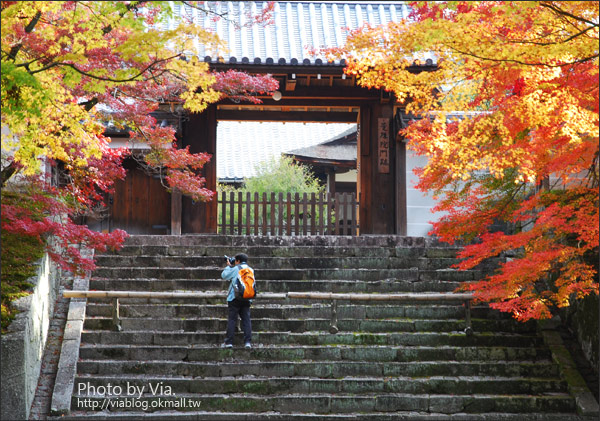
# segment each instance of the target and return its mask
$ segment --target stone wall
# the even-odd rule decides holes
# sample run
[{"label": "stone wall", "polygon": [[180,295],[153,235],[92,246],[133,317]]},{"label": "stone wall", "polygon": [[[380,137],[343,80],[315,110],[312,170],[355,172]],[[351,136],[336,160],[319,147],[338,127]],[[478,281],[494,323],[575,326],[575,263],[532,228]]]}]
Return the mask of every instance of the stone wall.
[{"label": "stone wall", "polygon": [[22,298],[13,303],[20,312],[8,328],[8,332],[1,337],[1,376],[2,380],[1,395],[1,419],[24,420],[28,419],[32,402],[34,398],[40,373],[42,357],[46,342],[50,323],[54,312],[54,305],[59,292],[60,278],[60,270],[46,255],[39,261],[38,276],[28,281],[34,285],[34,290],[32,294]]},{"label": "stone wall", "polygon": [[566,311],[566,322],[569,327],[575,334],[583,352],[597,374],[599,370],[599,316],[600,312],[599,305],[599,296],[592,294],[580,300],[572,300],[570,305]]}]

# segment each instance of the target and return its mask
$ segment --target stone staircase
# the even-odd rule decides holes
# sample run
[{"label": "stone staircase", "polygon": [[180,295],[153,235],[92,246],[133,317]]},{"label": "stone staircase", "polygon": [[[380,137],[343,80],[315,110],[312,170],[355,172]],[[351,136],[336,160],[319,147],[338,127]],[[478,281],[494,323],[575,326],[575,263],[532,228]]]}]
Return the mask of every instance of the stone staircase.
[{"label": "stone staircase", "polygon": [[392,420],[403,419],[500,420],[575,420],[575,402],[533,323],[520,324],[481,305],[472,309],[473,336],[465,335],[465,308],[460,304],[436,302],[412,303],[339,302],[337,308],[339,334],[330,334],[331,303],[311,300],[257,298],[252,307],[253,349],[243,349],[241,331],[233,349],[220,349],[226,326],[225,290],[228,284],[220,279],[224,254],[248,253],[261,292],[279,293],[296,291],[357,293],[452,292],[461,282],[478,279],[487,268],[464,272],[448,269],[456,260],[456,249],[437,245],[424,238],[390,237],[247,237],[223,236],[131,236],[120,253],[98,256],[98,267],[90,281],[91,290],[180,291],[223,291],[223,299],[120,299],[121,331],[113,330],[110,301],[88,300],[70,414],[59,419],[287,420],[324,419]]}]

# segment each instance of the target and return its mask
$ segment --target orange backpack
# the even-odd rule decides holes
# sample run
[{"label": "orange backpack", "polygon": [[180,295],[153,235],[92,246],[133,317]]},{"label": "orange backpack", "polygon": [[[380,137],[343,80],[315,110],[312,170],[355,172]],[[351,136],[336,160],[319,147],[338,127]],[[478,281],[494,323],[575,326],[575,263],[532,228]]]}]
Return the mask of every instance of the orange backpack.
[{"label": "orange backpack", "polygon": [[253,269],[246,265],[241,266],[236,279],[234,283],[235,298],[241,300],[250,300],[255,298],[256,294],[255,283],[255,279]]}]

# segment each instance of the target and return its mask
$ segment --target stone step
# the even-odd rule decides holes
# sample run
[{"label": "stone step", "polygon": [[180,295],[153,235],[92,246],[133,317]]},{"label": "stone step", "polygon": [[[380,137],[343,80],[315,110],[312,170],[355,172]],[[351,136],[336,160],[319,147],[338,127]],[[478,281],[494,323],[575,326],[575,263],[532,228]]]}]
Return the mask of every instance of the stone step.
[{"label": "stone step", "polygon": [[[481,271],[459,271],[451,269],[425,270],[420,270],[416,268],[406,269],[342,269],[338,268],[320,269],[269,269],[255,268],[256,280],[304,280],[317,279],[378,281],[384,279],[411,280],[438,280],[460,282],[473,281],[481,277]],[[145,267],[116,267],[110,268],[102,267],[95,270],[93,276],[98,278],[121,279],[125,278],[158,279],[219,279],[224,267],[202,268],[167,268]]]},{"label": "stone step", "polygon": [[[289,280],[283,279],[267,280],[256,277],[256,285],[258,293],[257,300],[261,300],[260,292],[284,293],[289,292],[313,292],[378,293],[425,292],[452,292],[461,286],[461,282],[432,280],[382,280],[374,281],[352,280]],[[225,298],[230,282],[219,278],[207,279],[132,279],[128,278],[114,279],[106,279],[92,278],[90,282],[90,289],[103,291],[118,290],[149,291],[207,291],[222,290]]]},{"label": "stone step", "polygon": [[256,346],[251,349],[236,348],[232,349],[224,349],[213,346],[175,346],[170,344],[158,345],[86,344],[81,345],[79,355],[81,359],[137,360],[142,361],[169,359],[175,361],[204,361],[227,360],[234,358],[244,361],[251,360],[277,361],[324,360],[337,360],[370,362],[375,361],[440,361],[444,360],[465,361],[492,361],[547,360],[551,358],[548,350],[543,348],[497,346],[493,347],[475,346],[466,347],[450,346],[429,347],[425,346],[363,346],[359,345],[347,346],[314,346],[308,345]]},{"label": "stone step", "polygon": [[285,258],[300,257],[367,257],[386,258],[390,257],[407,258],[417,258],[421,257],[436,258],[456,258],[461,248],[453,247],[409,247],[393,247],[377,246],[372,247],[350,246],[295,246],[291,247],[283,246],[250,246],[243,249],[219,245],[182,246],[176,245],[129,245],[125,244],[118,252],[109,252],[98,254],[97,257],[131,256],[211,256],[219,259],[224,255],[233,256],[239,252],[243,252],[249,255],[251,259],[258,257],[281,257]]},{"label": "stone step", "polygon": [[[149,395],[167,387],[172,394],[199,393],[203,394],[214,393],[220,394],[243,393],[262,395],[305,393],[329,393],[336,394],[353,393],[360,394],[379,393],[428,394],[452,394],[459,390],[462,394],[480,395],[485,394],[519,395],[526,394],[534,395],[548,393],[566,393],[566,384],[557,378],[521,378],[492,376],[432,376],[424,378],[418,378],[398,376],[393,378],[348,376],[343,378],[327,379],[308,377],[244,376],[239,377],[229,376],[203,376],[199,379],[188,376],[153,376],[139,375],[115,376],[82,375],[76,376],[74,389],[77,396],[92,396],[98,394],[123,396],[132,395]],[[112,390],[106,390],[109,384]]]},{"label": "stone step", "polygon": [[240,247],[265,246],[288,247],[345,247],[349,246],[372,247],[396,247],[417,248],[422,247],[453,248],[457,250],[458,246],[450,246],[428,237],[413,237],[390,235],[341,236],[259,236],[247,235],[243,236],[235,235],[193,234],[177,236],[151,235],[130,235],[125,242],[125,246],[181,246],[185,247],[198,246],[211,246],[215,245],[228,246],[235,248]]},{"label": "stone step", "polygon": [[[193,303],[201,303],[198,305],[207,307],[214,306],[220,306],[223,310],[226,306],[226,291],[223,291],[218,298],[171,298],[167,299],[161,298],[127,298],[119,299],[120,304],[126,306],[131,304],[140,305],[144,304],[151,305],[163,305],[166,303],[173,306],[183,305]],[[253,300],[252,308],[259,308],[273,306],[278,306],[282,308],[286,308],[290,306],[302,306],[309,308],[314,305],[320,305],[330,308],[332,301],[309,299],[285,298],[265,296],[259,291],[256,299]],[[345,305],[351,305],[364,308],[376,305],[386,305],[392,309],[395,304],[401,313],[388,312],[393,317],[398,314],[402,314],[403,304],[393,301],[346,301],[338,300],[338,306]],[[425,308],[430,305],[433,309],[439,306],[443,306],[448,304],[448,302],[427,301],[420,305],[414,307],[419,308]],[[111,304],[112,299],[95,298],[88,300],[88,303],[92,302],[100,304]],[[510,319],[510,315],[503,313],[498,314],[492,313],[491,319]],[[464,307],[462,303],[457,303],[456,307],[460,309],[458,314],[464,314]],[[187,290],[187,292],[201,292],[212,293],[216,291],[212,290]],[[414,317],[418,319],[409,307],[406,313],[406,317]],[[171,290],[167,289],[161,291],[170,292],[184,292],[181,290]],[[482,308],[482,318],[487,318]],[[122,288],[118,288],[114,290],[122,290]],[[397,293],[403,293],[402,290]],[[430,291],[426,291],[422,293],[427,293]]]},{"label": "stone step", "polygon": [[[504,395],[489,394],[473,395],[454,394],[450,395],[421,395],[384,393],[374,394],[344,394],[336,395],[316,394],[293,394],[265,395],[243,394],[187,394],[143,396],[137,399],[129,398],[113,399],[111,409],[128,409],[139,410],[139,408],[119,408],[119,401],[124,407],[127,403],[141,405],[146,401],[149,408],[160,406],[163,408],[174,407],[179,411],[198,409],[228,412],[265,412],[274,411],[284,413],[310,412],[338,414],[360,412],[383,412],[412,411],[453,414],[468,413],[503,412],[514,413],[550,413],[574,411],[574,400],[567,394],[557,393],[550,396]],[[102,397],[73,396],[71,408],[80,409],[84,400],[99,403],[96,410],[101,410],[108,402]]]},{"label": "stone step", "polygon": [[[390,333],[367,333],[341,332],[333,335],[326,331],[304,332],[299,333],[291,332],[259,332],[253,331],[253,341],[257,344],[279,346],[287,346],[291,344],[320,346],[345,345],[351,346],[360,345],[369,345],[445,347],[450,346],[463,347],[467,346],[474,347],[480,346],[489,347],[535,347],[542,346],[541,338],[531,335],[504,333],[467,336],[460,332],[412,332]],[[212,344],[220,344],[224,338],[224,332],[178,332],[126,331],[118,332],[110,330],[99,330],[95,331],[83,330],[82,335],[82,342],[89,344],[125,344],[194,346]],[[235,337],[239,339],[238,345],[242,343],[242,332]]]},{"label": "stone step", "polygon": [[[401,317],[405,317],[417,319],[451,319],[464,318],[465,310],[462,304],[449,305],[424,303],[420,305],[396,304],[372,304],[368,305],[352,304],[344,304],[340,302],[337,307],[337,313],[339,318],[375,319]],[[129,304],[126,299],[120,299],[120,317],[184,318],[218,318],[226,314],[226,304],[191,304],[183,302],[175,304],[169,301],[158,304]],[[299,305],[290,303],[286,300],[276,304],[261,304],[260,300],[255,300],[252,306],[251,313],[253,318],[264,318],[268,317],[284,319],[305,318],[327,318],[331,316],[331,303],[315,303],[308,305]],[[109,302],[89,301],[87,302],[86,315],[90,317],[112,317],[112,306]],[[492,310],[484,306],[472,306],[471,314],[473,318],[485,318],[489,320],[512,320],[508,314]]]},{"label": "stone step", "polygon": [[[417,257],[365,257],[361,256],[345,257],[336,256],[332,257],[303,257],[252,257],[251,264],[254,268],[267,269],[312,269],[316,268],[323,269],[329,268],[352,269],[399,269],[403,268],[436,269],[448,268],[460,262],[461,259]],[[224,256],[203,256],[193,255],[191,256],[99,256],[96,262],[97,266],[103,268],[127,267],[189,268],[217,267],[224,267]]]},{"label": "stone step", "polygon": [[396,421],[401,420],[422,421],[526,421],[597,421],[593,418],[583,418],[573,413],[529,413],[523,414],[489,412],[482,414],[472,413],[449,414],[409,411],[396,411],[388,413],[381,412],[361,413],[327,414],[316,414],[311,412],[291,413],[282,413],[273,411],[258,413],[243,412],[231,413],[219,411],[202,411],[186,410],[184,413],[158,409],[153,412],[142,412],[138,410],[130,410],[126,412],[116,410],[109,412],[90,413],[81,411],[74,411],[69,415],[58,417],[47,417],[48,421],[73,421],[89,419],[98,421],[103,420],[143,420],[206,421],[224,420],[229,421],[248,421],[252,420],[271,421],[327,421],[331,420],[376,421]]},{"label": "stone step", "polygon": [[[495,261],[466,272],[452,269],[461,247],[442,245],[434,239],[390,236],[334,237],[329,236],[277,237],[202,235],[175,236],[130,236],[122,250],[97,256],[99,266],[90,282],[90,289],[107,290],[218,292],[220,299],[120,299],[121,332],[113,331],[111,300],[88,300],[72,406],[77,419],[240,419],[249,420],[344,419],[377,420],[416,419],[548,421],[569,420],[575,412],[574,400],[569,396],[551,354],[533,324],[518,324],[507,315],[477,304],[471,313],[474,335],[465,335],[465,309],[462,303],[435,302],[409,303],[337,301],[338,334],[329,334],[331,302],[261,297],[259,293],[314,292],[342,292],[351,293],[452,292],[464,283],[480,280],[499,262]],[[224,254],[233,255],[245,251],[256,274],[259,295],[253,303],[253,349],[244,349],[241,332],[236,333],[233,350],[220,348],[226,329],[226,291],[229,283],[220,279]],[[151,391],[134,399],[137,406],[117,406],[132,396],[129,392],[108,400],[84,389],[109,384],[121,386],[168,386],[170,390]],[[89,406],[95,402],[114,405],[103,412]],[[183,402],[169,409],[163,406],[168,402]],[[138,407],[147,404],[148,412]]]},{"label": "stone step", "polygon": [[99,360],[85,359],[78,362],[78,373],[105,375],[132,375],[211,377],[276,376],[322,378],[337,379],[355,376],[383,377],[388,378],[401,377],[472,376],[522,377],[531,378],[558,378],[558,367],[550,361],[438,361],[400,362],[392,361],[381,362],[373,361],[368,364],[358,361],[245,361],[241,362],[223,361],[173,361],[169,360],[147,361]]},{"label": "stone step", "polygon": [[[282,279],[296,280],[311,279],[346,279],[377,280],[387,278],[414,280],[418,279],[418,273],[416,269],[399,269],[387,270],[365,269],[261,269],[255,268],[255,274],[257,279],[265,280]],[[118,279],[128,278],[163,279],[220,279],[223,267],[184,268],[128,267],[101,268],[94,271],[94,277]]]},{"label": "stone step", "polygon": [[[465,329],[466,323],[464,319],[427,319],[417,320],[408,318],[378,319],[345,319],[338,316],[337,328],[342,332],[457,332]],[[138,330],[159,331],[210,332],[224,332],[227,327],[227,318],[163,318],[121,317],[121,326],[124,331]],[[252,316],[252,326],[254,331],[298,332],[313,331],[328,331],[331,321],[331,315],[327,318],[283,319],[279,318],[260,318]],[[475,332],[535,332],[535,323],[517,324],[510,320],[498,320],[472,319],[472,327]],[[85,329],[93,330],[97,329],[110,330],[113,322],[112,318],[96,317],[87,317],[84,324]],[[224,308],[222,316],[227,312]]]},{"label": "stone step", "polygon": [[[224,255],[234,256],[238,253],[244,252],[252,259],[259,257],[334,257],[377,257],[381,258],[396,257],[427,257],[425,248],[368,247],[352,246],[297,246],[293,247],[277,246],[251,246],[243,248],[219,245],[197,245],[191,246],[169,245],[129,245],[125,244],[120,250],[98,254],[97,257],[108,258],[119,256],[127,256],[131,257],[142,256],[162,257],[167,256],[203,256],[220,258]],[[441,249],[436,257],[443,257],[454,258],[457,250]]]}]

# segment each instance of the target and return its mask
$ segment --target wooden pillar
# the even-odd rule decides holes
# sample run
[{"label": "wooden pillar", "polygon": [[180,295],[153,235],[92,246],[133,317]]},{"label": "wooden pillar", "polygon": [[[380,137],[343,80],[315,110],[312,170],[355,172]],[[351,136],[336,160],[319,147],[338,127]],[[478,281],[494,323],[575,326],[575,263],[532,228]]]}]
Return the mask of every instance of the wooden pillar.
[{"label": "wooden pillar", "polygon": [[361,105],[358,116],[357,143],[357,194],[359,202],[359,213],[358,217],[359,223],[359,232],[361,235],[371,233],[370,208],[371,193],[370,188],[371,184],[370,180],[371,176],[371,165],[369,161],[370,153],[369,143],[370,107]]},{"label": "wooden pillar", "polygon": [[182,231],[182,223],[181,225],[182,217],[182,196],[181,192],[177,189],[173,189],[171,195],[171,235],[181,235]]},{"label": "wooden pillar", "polygon": [[359,212],[360,234],[396,234],[396,210],[397,206],[396,193],[396,146],[395,137],[391,134],[393,107],[388,103],[381,104],[376,101],[369,104],[361,106],[359,116],[358,161],[357,163],[358,173]]},{"label": "wooden pillar", "polygon": [[[205,152],[212,155],[211,160],[206,164],[202,170],[202,174],[206,180],[205,188],[216,191],[217,182],[216,169],[216,134],[217,130],[216,111],[216,107],[213,105],[207,108],[204,112],[197,114],[190,114],[189,119],[184,126],[182,146],[184,147],[189,145],[191,153]],[[182,202],[181,233],[217,233],[217,203],[216,198],[208,202],[199,202],[195,203],[188,197],[183,197]]]},{"label": "wooden pillar", "polygon": [[327,173],[327,190],[330,195],[335,196],[336,191],[335,180],[335,171],[334,169],[330,169]]}]

